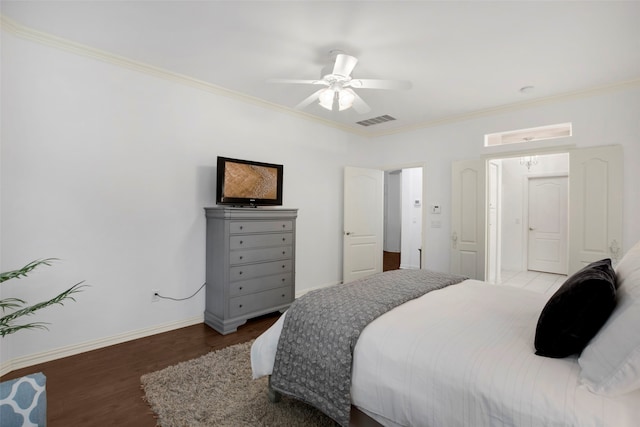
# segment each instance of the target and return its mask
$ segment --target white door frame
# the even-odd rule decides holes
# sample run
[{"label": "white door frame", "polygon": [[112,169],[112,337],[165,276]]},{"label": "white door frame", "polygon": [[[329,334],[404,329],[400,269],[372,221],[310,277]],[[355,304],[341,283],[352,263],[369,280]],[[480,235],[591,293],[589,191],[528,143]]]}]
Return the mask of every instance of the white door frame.
[{"label": "white door frame", "polygon": [[[486,278],[487,281],[501,282],[501,273],[502,251],[501,243],[502,235],[502,185],[502,163],[497,159],[492,159],[487,161],[487,215],[486,219],[487,223],[487,242],[486,255],[487,259]],[[491,195],[492,187],[495,187],[496,197],[495,204],[496,215],[495,234],[495,247],[492,251],[491,244],[491,231],[489,222],[491,219]],[[496,168],[496,175],[494,178],[491,172],[492,167]]]},{"label": "white door frame", "polygon": [[[540,156],[549,155],[566,154],[570,157],[571,148],[567,147],[559,147],[555,149],[547,149],[516,151],[511,151],[484,156],[488,166],[491,161],[502,160],[510,160],[525,156]],[[521,266],[526,270],[528,262],[528,233],[526,229],[528,221],[528,203],[523,208],[523,213],[521,222],[523,235],[521,252],[522,256],[521,261]],[[524,191],[523,196],[523,200],[528,200],[528,177],[560,176],[563,172],[552,172],[550,173],[532,173],[523,177],[523,185]],[[489,214],[489,187],[488,189],[489,182],[487,179],[487,187],[485,191],[486,207],[485,232],[488,237],[489,234],[489,226],[488,222]],[[489,264],[490,242],[487,237],[485,244],[485,252],[487,279],[488,281]],[[500,222],[502,220],[501,213],[499,213]],[[500,184],[502,181],[502,175],[500,175]],[[501,203],[500,209],[504,208]],[[499,254],[500,258],[503,255]],[[569,176],[569,174],[564,175]]]}]

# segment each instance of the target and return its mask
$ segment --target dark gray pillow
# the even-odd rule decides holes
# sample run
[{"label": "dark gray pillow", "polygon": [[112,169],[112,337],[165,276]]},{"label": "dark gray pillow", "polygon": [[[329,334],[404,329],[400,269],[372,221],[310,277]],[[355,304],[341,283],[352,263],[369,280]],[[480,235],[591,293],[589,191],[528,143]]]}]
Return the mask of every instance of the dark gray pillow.
[{"label": "dark gray pillow", "polygon": [[541,356],[561,358],[581,352],[606,321],[616,305],[616,275],[611,265],[611,259],[605,259],[591,263],[570,277],[549,300],[542,311],[537,324],[535,339],[536,354]]}]

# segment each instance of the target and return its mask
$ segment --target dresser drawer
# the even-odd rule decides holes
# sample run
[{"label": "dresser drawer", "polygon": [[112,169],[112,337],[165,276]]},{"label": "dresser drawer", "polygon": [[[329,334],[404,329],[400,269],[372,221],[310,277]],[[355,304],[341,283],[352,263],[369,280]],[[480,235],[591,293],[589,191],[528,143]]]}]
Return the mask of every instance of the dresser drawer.
[{"label": "dresser drawer", "polygon": [[230,297],[235,297],[259,292],[270,289],[286,286],[292,287],[293,283],[293,275],[291,271],[286,273],[246,280],[231,282],[229,288],[229,293]]},{"label": "dresser drawer", "polygon": [[230,236],[230,249],[233,250],[249,248],[254,248],[289,245],[293,243],[293,233],[287,233],[261,234],[249,235],[238,235]]},{"label": "dresser drawer", "polygon": [[283,287],[248,295],[236,297],[229,300],[229,313],[231,317],[240,316],[282,305],[289,303],[293,300],[291,287]]},{"label": "dresser drawer", "polygon": [[292,271],[292,260],[283,260],[281,261],[277,261],[231,267],[230,270],[230,281],[244,280],[269,275],[288,272]]},{"label": "dresser drawer", "polygon": [[258,249],[238,250],[230,252],[230,264],[233,265],[258,262],[282,259],[288,259],[292,257],[293,250],[292,246],[283,246],[281,247],[277,247]]},{"label": "dresser drawer", "polygon": [[247,233],[277,232],[280,231],[293,231],[293,221],[287,220],[283,220],[281,221],[253,221],[231,222],[230,225],[230,234]]}]

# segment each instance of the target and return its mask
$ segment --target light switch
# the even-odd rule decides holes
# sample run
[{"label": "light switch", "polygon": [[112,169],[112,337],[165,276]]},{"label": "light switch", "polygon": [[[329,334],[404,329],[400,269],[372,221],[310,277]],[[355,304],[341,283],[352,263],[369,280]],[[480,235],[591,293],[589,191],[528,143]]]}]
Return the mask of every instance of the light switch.
[{"label": "light switch", "polygon": [[431,213],[434,214],[439,214],[441,213],[441,209],[440,205],[431,205]]}]

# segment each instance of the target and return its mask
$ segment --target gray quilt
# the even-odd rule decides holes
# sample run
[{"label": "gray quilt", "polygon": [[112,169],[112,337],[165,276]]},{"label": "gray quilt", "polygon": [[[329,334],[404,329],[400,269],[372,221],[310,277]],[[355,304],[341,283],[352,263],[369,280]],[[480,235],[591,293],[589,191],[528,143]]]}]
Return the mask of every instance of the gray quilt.
[{"label": "gray quilt", "polygon": [[351,402],[350,393],[353,350],[360,334],[366,325],[381,315],[403,303],[432,291],[463,281],[465,277],[424,270],[397,270],[378,274],[346,284],[310,292],[295,301],[288,310],[278,344],[275,363],[270,381],[272,389],[311,404],[344,426],[349,425]]}]

